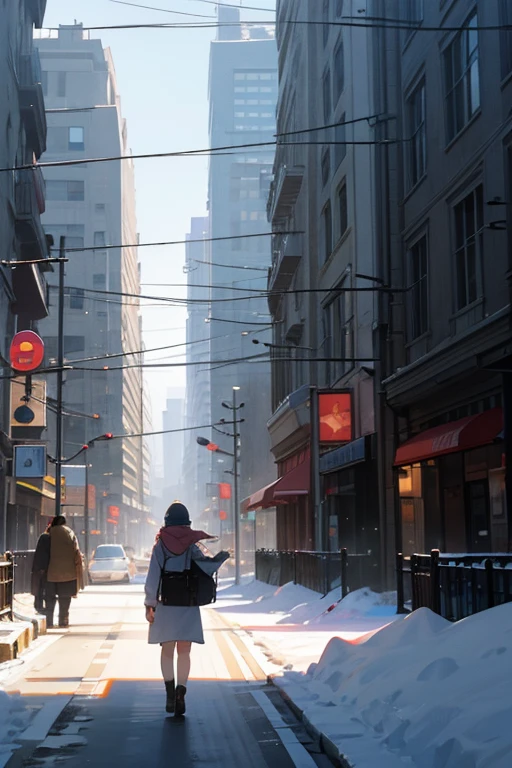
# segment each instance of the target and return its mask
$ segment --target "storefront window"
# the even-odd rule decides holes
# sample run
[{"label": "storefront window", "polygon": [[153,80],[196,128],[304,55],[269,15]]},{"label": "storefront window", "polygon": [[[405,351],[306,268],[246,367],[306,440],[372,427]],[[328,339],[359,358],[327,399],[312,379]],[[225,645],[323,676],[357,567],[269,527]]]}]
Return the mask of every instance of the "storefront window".
[{"label": "storefront window", "polygon": [[398,481],[402,527],[402,551],[406,555],[417,553],[425,552],[424,507],[422,496],[422,476],[420,463],[400,468]]}]

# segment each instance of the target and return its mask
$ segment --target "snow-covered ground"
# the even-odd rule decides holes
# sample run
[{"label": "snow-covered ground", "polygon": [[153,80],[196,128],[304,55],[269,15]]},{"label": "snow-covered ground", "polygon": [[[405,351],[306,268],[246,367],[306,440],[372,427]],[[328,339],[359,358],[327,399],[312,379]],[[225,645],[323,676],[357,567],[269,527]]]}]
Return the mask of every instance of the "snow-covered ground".
[{"label": "snow-covered ground", "polygon": [[255,642],[264,642],[281,668],[274,680],[303,711],[306,719],[329,737],[354,768],[397,768],[402,765],[417,768],[512,768],[512,604],[495,608],[453,624],[424,608],[398,621],[388,597],[376,595],[369,590],[359,590],[326,612],[334,602],[334,593],[324,599],[309,591],[291,584],[279,589],[256,582],[220,590],[217,609],[239,625],[248,628]]},{"label": "snow-covered ground", "polygon": [[19,695],[7,694],[0,685],[0,766],[4,766],[14,750],[21,746],[14,743],[14,739],[27,728],[33,715],[33,711],[27,707],[27,705]]},{"label": "snow-covered ground", "polygon": [[350,595],[341,604],[339,588],[323,598],[317,593],[292,583],[279,588],[256,581],[244,579],[240,587],[231,586],[232,582],[221,580],[216,607],[218,612],[250,634],[256,645],[265,647],[274,672],[285,666],[290,669],[306,672],[312,662],[317,662],[331,638],[340,637],[350,642],[357,642],[369,633],[374,632],[389,623],[397,620],[394,594],[377,595],[368,589],[358,591]]}]

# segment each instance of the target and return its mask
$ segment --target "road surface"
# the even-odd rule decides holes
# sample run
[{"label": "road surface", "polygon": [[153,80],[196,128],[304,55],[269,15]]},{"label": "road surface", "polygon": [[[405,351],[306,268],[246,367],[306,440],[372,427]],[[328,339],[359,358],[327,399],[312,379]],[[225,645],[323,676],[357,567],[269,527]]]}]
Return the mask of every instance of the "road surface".
[{"label": "road surface", "polygon": [[9,691],[19,691],[35,712],[32,724],[25,734],[22,748],[15,753],[7,764],[8,768],[27,766],[53,766],[61,762],[70,768],[93,766],[152,768],[192,768],[203,766],[210,768],[326,768],[330,763],[308,736],[273,687],[267,683],[265,674],[237,634],[225,620],[211,608],[203,609],[206,645],[193,647],[191,676],[187,694],[187,716],[182,720],[165,714],[165,691],[159,668],[159,646],[148,646],[143,604],[143,587],[139,585],[91,586],[72,604],[69,630],[50,630],[47,636],[37,641],[25,660],[3,684]]}]

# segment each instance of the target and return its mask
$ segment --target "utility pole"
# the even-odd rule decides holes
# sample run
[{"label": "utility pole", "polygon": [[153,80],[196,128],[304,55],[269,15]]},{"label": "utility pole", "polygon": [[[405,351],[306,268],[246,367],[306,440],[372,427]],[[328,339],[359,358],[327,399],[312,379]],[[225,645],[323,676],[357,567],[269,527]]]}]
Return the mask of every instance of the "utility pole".
[{"label": "utility pole", "polygon": [[87,565],[89,561],[89,464],[86,455],[85,470],[85,483],[84,506],[84,553]]},{"label": "utility pole", "polygon": [[56,433],[56,480],[55,513],[56,516],[61,514],[62,490],[62,464],[63,442],[63,377],[64,355],[64,291],[65,263],[64,259],[65,255],[65,237],[61,235],[59,245],[59,272],[58,295],[58,325],[57,374]]},{"label": "utility pole", "polygon": [[232,407],[233,413],[234,443],[233,451],[234,455],[234,480],[233,485],[234,491],[233,496],[234,512],[235,534],[235,584],[239,586],[240,580],[240,564],[241,555],[240,532],[239,488],[238,483],[238,422],[237,413],[238,409],[236,400],[237,392],[240,388],[234,385],[233,390],[233,403]]}]

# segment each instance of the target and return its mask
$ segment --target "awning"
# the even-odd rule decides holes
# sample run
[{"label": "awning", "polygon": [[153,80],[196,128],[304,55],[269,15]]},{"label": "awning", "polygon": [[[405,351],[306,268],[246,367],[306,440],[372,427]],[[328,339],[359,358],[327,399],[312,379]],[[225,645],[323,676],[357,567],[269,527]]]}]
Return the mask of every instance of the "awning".
[{"label": "awning", "polygon": [[274,499],[285,499],[289,497],[309,495],[310,491],[310,461],[307,459],[288,472],[278,480],[273,489],[273,493]]},{"label": "awning", "polygon": [[275,481],[257,491],[249,497],[246,509],[250,511],[262,508],[265,509],[274,506],[274,500],[273,489],[280,480],[275,480]]},{"label": "awning", "polygon": [[398,448],[395,457],[395,466],[401,466],[414,463],[441,455],[467,450],[492,443],[503,428],[503,416],[501,408],[495,408],[479,414],[471,416],[427,430],[408,440]]}]

